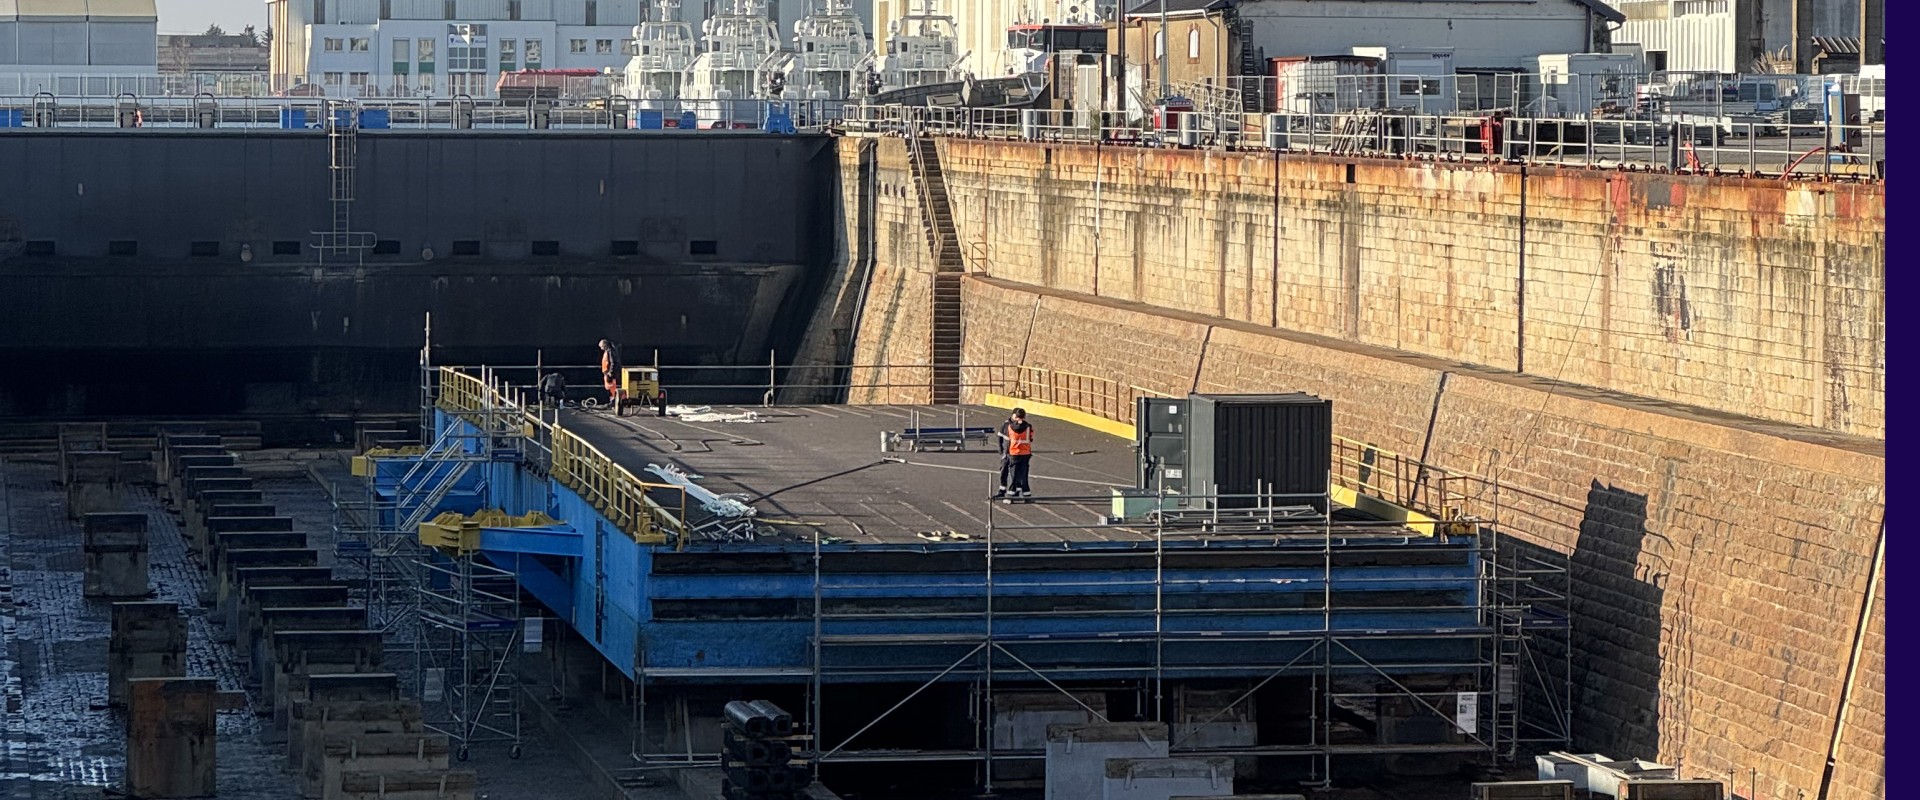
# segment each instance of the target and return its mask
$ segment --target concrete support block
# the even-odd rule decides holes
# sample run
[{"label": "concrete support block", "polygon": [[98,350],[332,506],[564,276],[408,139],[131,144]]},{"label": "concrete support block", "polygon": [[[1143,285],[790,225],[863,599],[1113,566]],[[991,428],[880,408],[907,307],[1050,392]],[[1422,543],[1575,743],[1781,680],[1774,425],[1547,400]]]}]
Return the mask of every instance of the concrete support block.
[{"label": "concrete support block", "polygon": [[288,754],[292,771],[296,774],[303,772],[308,750],[318,750],[326,737],[390,733],[419,733],[425,731],[421,707],[416,701],[386,700],[362,701],[340,700],[321,702],[303,699],[292,704],[289,710]]},{"label": "concrete support block", "polygon": [[232,591],[232,578],[242,569],[256,567],[318,567],[318,552],[312,549],[300,547],[295,548],[241,549],[227,550],[221,554],[223,569],[210,575],[209,582],[214,606],[222,617],[237,625],[237,604]]},{"label": "concrete support block", "polygon": [[[224,506],[257,505],[264,503],[264,493],[256,489],[235,490],[221,489],[200,492],[199,504],[210,509],[216,509]],[[205,519],[209,514],[197,513],[189,515],[182,513],[182,517],[185,533],[190,543],[204,541],[206,537]],[[274,513],[270,511],[263,515],[270,516]],[[195,554],[200,552],[197,548]]]},{"label": "concrete support block", "polygon": [[1101,800],[1106,764],[1112,759],[1147,759],[1168,757],[1170,744],[1168,725],[1156,722],[1053,724],[1046,728],[1045,800]]},{"label": "concrete support block", "polygon": [[183,490],[183,483],[190,466],[237,466],[237,462],[231,453],[218,444],[175,447],[166,454],[166,473],[162,484],[169,497],[177,499]]},{"label": "concrete support block", "polygon": [[172,462],[177,453],[183,454],[191,448],[219,448],[222,443],[220,437],[215,435],[175,433],[162,435],[159,450],[153,459],[153,481],[162,488],[163,494],[171,490],[170,485],[175,474]]},{"label": "concrete support block", "polygon": [[1233,793],[1234,767],[1232,758],[1164,758],[1138,759],[1116,758],[1106,762],[1101,800],[1170,800],[1174,797],[1193,798],[1231,797]]},{"label": "concrete support block", "polygon": [[261,696],[271,700],[273,720],[270,730],[280,732],[291,731],[293,699],[292,683],[299,682],[304,692],[304,678],[318,674],[365,674],[379,671],[384,654],[382,636],[379,631],[363,629],[344,631],[280,631],[273,637],[270,667],[263,682]]},{"label": "concrete support block", "polygon": [[124,706],[127,701],[129,684],[132,680],[151,678],[176,678],[185,676],[187,634],[185,621],[175,603],[155,602],[121,602],[111,606],[111,629],[107,667],[108,681],[107,693],[110,706]]},{"label": "concrete support block", "polygon": [[247,642],[250,673],[256,680],[261,679],[269,665],[273,636],[280,631],[332,631],[364,629],[367,625],[366,609],[358,607],[323,607],[261,608],[254,613],[253,619],[257,620],[252,638]]},{"label": "concrete support block", "polygon": [[[334,584],[332,567],[310,566],[229,566],[228,579],[236,593],[244,593],[248,588],[256,586],[271,587],[321,586]],[[215,606],[216,619],[221,627],[220,636],[226,636],[239,629],[243,622],[237,601],[230,608]]]},{"label": "concrete support block", "polygon": [[219,696],[215,680],[203,678],[140,678],[129,682],[130,701],[127,764],[127,793],[134,797],[150,799],[208,797],[216,792],[216,709]]},{"label": "concrete support block", "polygon": [[236,623],[224,630],[223,635],[233,637],[240,642],[253,642],[263,637],[260,610],[270,608],[317,607],[346,607],[349,602],[349,590],[346,585],[329,583],[306,586],[268,586],[236,587]]},{"label": "concrete support block", "polygon": [[427,733],[406,733],[402,734],[368,734],[324,737],[319,748],[309,753],[301,774],[302,797],[337,800],[342,796],[342,774],[346,772],[382,773],[445,770],[449,767],[450,746],[446,735]]},{"label": "concrete support block", "polygon": [[68,468],[66,485],[68,518],[78,520],[91,513],[113,513],[125,511],[128,506],[120,473],[121,453],[113,451],[68,452]]},{"label": "concrete support block", "polygon": [[[256,487],[239,466],[222,466],[218,467],[190,467],[185,469],[180,480],[177,494],[179,510],[183,516],[200,513],[196,504],[198,492],[221,489],[251,489]],[[220,483],[220,481],[232,481],[235,483]]]},{"label": "concrete support block", "polygon": [[83,594],[88,597],[123,598],[146,597],[149,593],[149,569],[148,518],[145,513],[92,513],[83,519]]},{"label": "concrete support block", "polygon": [[376,772],[349,771],[341,773],[338,799],[343,800],[474,800],[476,788],[476,774],[470,770],[412,770],[408,771]]}]

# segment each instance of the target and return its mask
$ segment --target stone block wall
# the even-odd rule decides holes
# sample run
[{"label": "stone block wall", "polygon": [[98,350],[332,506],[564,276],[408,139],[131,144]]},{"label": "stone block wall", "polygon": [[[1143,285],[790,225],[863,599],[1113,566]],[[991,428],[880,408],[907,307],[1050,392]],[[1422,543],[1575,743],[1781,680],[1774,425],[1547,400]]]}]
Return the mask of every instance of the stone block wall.
[{"label": "stone block wall", "polygon": [[1307,391],[1334,400],[1336,434],[1416,457],[1449,472],[1498,477],[1500,518],[1523,553],[1565,564],[1571,569],[1577,748],[1680,764],[1690,776],[1722,777],[1737,770],[1742,788],[1757,778],[1762,798],[1817,794],[1857,638],[1861,649],[1837,757],[1834,798],[1884,798],[1880,774],[1884,744],[1884,621],[1860,616],[1867,592],[1884,599],[1884,583],[1868,586],[1884,509],[1883,459],[1872,443],[1853,440],[1849,448],[1783,436],[1540,379],[1475,370],[1435,359],[1181,314],[976,278],[967,286],[968,353],[1020,352],[1031,366],[1074,364],[1157,390],[1178,393],[1177,378],[1192,371],[1199,392]]},{"label": "stone block wall", "polygon": [[[1005,280],[1395,349],[1748,416],[1856,435],[1881,436],[1884,430],[1884,187],[1475,165],[1454,165],[946,139],[940,153],[969,269]],[[882,151],[905,154],[897,141],[882,140]]]}]

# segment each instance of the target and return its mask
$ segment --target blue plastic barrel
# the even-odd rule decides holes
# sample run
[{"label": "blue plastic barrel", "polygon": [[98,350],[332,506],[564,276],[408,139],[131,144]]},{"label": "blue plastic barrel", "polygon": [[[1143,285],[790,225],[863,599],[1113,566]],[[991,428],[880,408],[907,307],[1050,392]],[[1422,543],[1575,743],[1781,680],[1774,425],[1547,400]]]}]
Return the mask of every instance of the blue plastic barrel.
[{"label": "blue plastic barrel", "polygon": [[696,114],[693,111],[689,110],[683,112],[680,118],[679,128],[683,130],[697,130],[699,125]]},{"label": "blue plastic barrel", "polygon": [[642,109],[637,112],[637,129],[648,130],[662,130],[665,126],[665,117],[663,111],[655,109]]},{"label": "blue plastic barrel", "polygon": [[284,129],[302,129],[306,127],[306,115],[304,109],[294,108],[281,108],[280,113],[280,127]]}]

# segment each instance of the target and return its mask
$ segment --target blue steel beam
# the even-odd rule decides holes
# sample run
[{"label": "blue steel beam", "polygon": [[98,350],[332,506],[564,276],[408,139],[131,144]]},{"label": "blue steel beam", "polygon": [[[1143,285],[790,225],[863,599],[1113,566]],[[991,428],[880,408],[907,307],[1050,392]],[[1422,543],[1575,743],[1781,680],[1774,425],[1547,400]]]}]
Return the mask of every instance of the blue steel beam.
[{"label": "blue steel beam", "polygon": [[541,555],[574,558],[580,558],[584,551],[584,537],[578,532],[567,526],[547,526],[542,527],[508,528],[481,528],[480,533],[480,549],[490,553]]}]

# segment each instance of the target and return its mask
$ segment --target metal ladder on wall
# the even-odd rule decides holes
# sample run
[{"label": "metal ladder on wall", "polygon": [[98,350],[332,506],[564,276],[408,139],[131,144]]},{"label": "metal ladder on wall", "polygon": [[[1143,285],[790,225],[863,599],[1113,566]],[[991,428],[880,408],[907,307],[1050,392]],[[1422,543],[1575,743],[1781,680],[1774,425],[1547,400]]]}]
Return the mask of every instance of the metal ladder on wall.
[{"label": "metal ladder on wall", "polygon": [[939,159],[937,143],[914,126],[909,133],[907,144],[909,159],[918,189],[923,227],[928,238],[935,269],[932,278],[929,342],[930,380],[930,402],[937,404],[957,404],[960,400],[961,367],[963,343],[962,320],[962,290],[965,268]]},{"label": "metal ladder on wall", "polygon": [[329,158],[329,195],[330,217],[328,230],[314,232],[316,249],[322,266],[330,262],[361,264],[372,245],[372,234],[352,231],[351,212],[356,190],[357,134],[359,127],[359,108],[352,101],[328,101],[323,103],[321,124],[326,133]]}]

